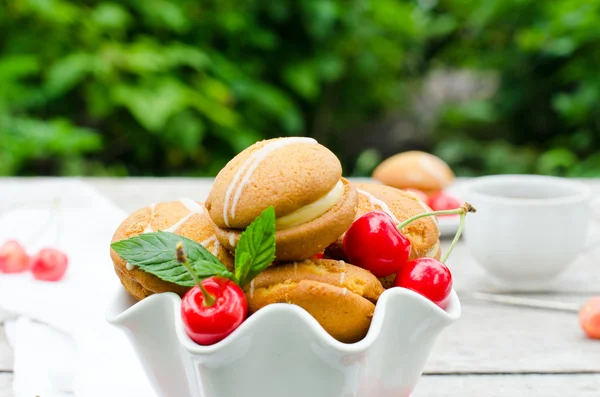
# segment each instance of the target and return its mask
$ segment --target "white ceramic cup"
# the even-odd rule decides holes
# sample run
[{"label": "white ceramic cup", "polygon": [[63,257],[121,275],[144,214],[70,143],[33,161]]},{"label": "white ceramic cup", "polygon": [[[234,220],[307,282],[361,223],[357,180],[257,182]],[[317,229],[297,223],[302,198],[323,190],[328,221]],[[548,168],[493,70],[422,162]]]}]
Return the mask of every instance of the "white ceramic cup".
[{"label": "white ceramic cup", "polygon": [[503,288],[515,291],[538,291],[551,289],[561,271],[568,267],[582,251],[586,240],[590,210],[591,188],[577,181],[555,177],[531,175],[499,175],[476,178],[463,184],[462,197],[477,209],[477,213],[469,217],[465,229],[465,240],[472,256],[485,268],[496,283]]}]

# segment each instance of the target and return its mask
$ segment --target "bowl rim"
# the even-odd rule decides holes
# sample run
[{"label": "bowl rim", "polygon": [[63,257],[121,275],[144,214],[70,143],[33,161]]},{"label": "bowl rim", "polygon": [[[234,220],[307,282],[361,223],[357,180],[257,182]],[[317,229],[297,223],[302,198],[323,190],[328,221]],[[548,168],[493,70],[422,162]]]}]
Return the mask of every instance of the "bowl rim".
[{"label": "bowl rim", "polygon": [[192,341],[185,331],[180,316],[181,297],[174,293],[169,292],[154,294],[140,301],[136,302],[120,313],[114,307],[123,305],[124,295],[129,295],[124,290],[117,294],[105,314],[106,320],[113,325],[117,325],[138,312],[144,311],[167,300],[167,304],[175,305],[174,315],[175,331],[182,348],[195,356],[208,356],[226,348],[237,340],[244,337],[248,329],[254,327],[265,317],[284,313],[298,316],[305,324],[310,332],[319,340],[338,353],[358,353],[366,351],[378,339],[381,332],[384,318],[391,299],[399,297],[410,300],[435,316],[445,325],[449,325],[460,318],[462,310],[460,301],[456,291],[452,289],[449,303],[445,311],[425,297],[411,290],[398,287],[393,287],[384,291],[378,300],[369,330],[366,336],[358,342],[352,343],[340,342],[327,333],[317,320],[304,309],[296,305],[283,303],[271,304],[259,310],[248,318],[233,332],[223,340],[209,346],[199,345]]},{"label": "bowl rim", "polygon": [[[475,205],[477,201],[485,201],[496,204],[505,205],[527,207],[552,206],[583,203],[590,200],[592,196],[592,191],[591,187],[577,180],[552,176],[528,174],[503,174],[501,175],[492,175],[473,178],[462,183],[460,187],[463,196],[469,196],[468,199]],[[497,186],[505,182],[530,183],[536,183],[554,187],[560,187],[573,193],[566,196],[542,198],[528,198],[510,197],[487,194],[475,189],[482,187]]]}]

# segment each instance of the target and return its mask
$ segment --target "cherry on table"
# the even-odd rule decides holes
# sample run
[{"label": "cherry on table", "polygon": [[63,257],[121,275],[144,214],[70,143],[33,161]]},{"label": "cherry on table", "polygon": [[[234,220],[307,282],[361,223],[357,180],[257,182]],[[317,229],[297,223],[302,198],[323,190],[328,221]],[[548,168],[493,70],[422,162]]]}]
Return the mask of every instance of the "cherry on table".
[{"label": "cherry on table", "polygon": [[579,312],[579,318],[580,324],[582,328],[588,337],[594,339],[600,339],[600,297],[594,297],[587,301],[582,307]]},{"label": "cherry on table", "polygon": [[[445,191],[441,191],[431,196],[428,200],[427,203],[430,208],[435,211],[440,211],[453,209],[459,207],[462,203],[458,198],[453,195]],[[440,216],[457,216],[455,215],[437,215]]]},{"label": "cherry on table", "polygon": [[433,258],[423,257],[408,262],[404,267],[397,275],[395,281],[395,286],[410,289],[424,296],[443,309],[445,309],[449,301],[450,295],[452,288],[452,276],[450,271],[445,264]]},{"label": "cherry on table", "polygon": [[394,221],[387,213],[380,211],[373,211],[365,214],[355,220],[346,233],[343,241],[344,251],[350,263],[368,270],[377,277],[385,277],[396,273],[407,263],[411,249],[410,240],[399,231]]},{"label": "cherry on table", "polygon": [[21,244],[15,240],[7,240],[0,248],[0,273],[20,273],[29,269],[30,265],[30,258]]},{"label": "cherry on table", "polygon": [[242,289],[235,283],[228,279],[215,276],[203,280],[201,284],[205,291],[202,291],[198,285],[189,290],[183,297],[181,308],[182,318],[186,332],[193,341],[201,345],[209,345],[219,342],[233,332],[247,317],[248,306],[246,297]]},{"label": "cherry on table", "polygon": [[52,248],[44,248],[31,258],[31,271],[35,279],[45,281],[58,281],[62,279],[68,267],[68,258],[66,254],[59,250]]}]

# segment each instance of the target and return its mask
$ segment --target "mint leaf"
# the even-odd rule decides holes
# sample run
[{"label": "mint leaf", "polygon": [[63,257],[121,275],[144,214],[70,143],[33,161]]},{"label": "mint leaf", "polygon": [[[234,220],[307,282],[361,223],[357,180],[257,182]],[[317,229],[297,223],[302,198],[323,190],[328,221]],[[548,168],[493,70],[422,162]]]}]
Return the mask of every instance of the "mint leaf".
[{"label": "mint leaf", "polygon": [[261,213],[246,229],[241,235],[236,250],[235,260],[236,274],[239,284],[242,288],[272,263],[275,257],[275,234],[276,230],[275,221],[275,211],[272,205]]},{"label": "mint leaf", "polygon": [[247,252],[241,252],[235,256],[235,277],[241,286],[242,285],[241,280],[246,280],[247,277],[250,270],[252,260],[252,256]]},{"label": "mint leaf", "polygon": [[233,279],[233,274],[212,254],[202,245],[190,239],[168,232],[159,231],[151,233],[146,233],[113,243],[111,247],[127,262],[165,281],[188,287],[194,286],[195,282],[183,265],[177,262],[176,253],[176,246],[178,242],[182,242],[189,261],[198,278],[202,279],[213,276],[220,276]]}]

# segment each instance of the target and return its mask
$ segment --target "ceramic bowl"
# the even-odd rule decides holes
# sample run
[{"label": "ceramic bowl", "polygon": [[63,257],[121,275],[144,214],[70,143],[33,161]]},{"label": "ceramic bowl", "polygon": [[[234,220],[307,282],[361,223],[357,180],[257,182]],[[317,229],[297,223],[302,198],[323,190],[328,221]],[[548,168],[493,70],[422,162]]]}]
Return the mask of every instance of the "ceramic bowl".
[{"label": "ceramic bowl", "polygon": [[452,291],[450,303],[445,311],[420,295],[402,288],[392,288],[384,292],[379,299],[368,335],[362,340],[353,344],[344,344],[331,337],[310,314],[300,307],[289,304],[272,304],[251,315],[243,324],[224,340],[211,346],[199,346],[189,339],[184,330],[180,315],[181,298],[173,293],[156,294],[136,303],[125,291],[119,292],[105,314],[109,322],[125,331],[144,365],[146,372],[158,395],[172,397],[221,397],[244,396],[279,397],[408,397],[416,386],[435,341],[442,330],[460,317],[461,307],[456,293]]},{"label": "ceramic bowl", "polygon": [[563,178],[533,175],[500,175],[476,178],[462,185],[462,197],[477,209],[477,215],[468,218],[465,230],[465,240],[471,254],[501,288],[517,291],[538,291],[551,289],[559,274],[571,264],[582,251],[585,243],[590,215],[591,189],[583,183]]}]

